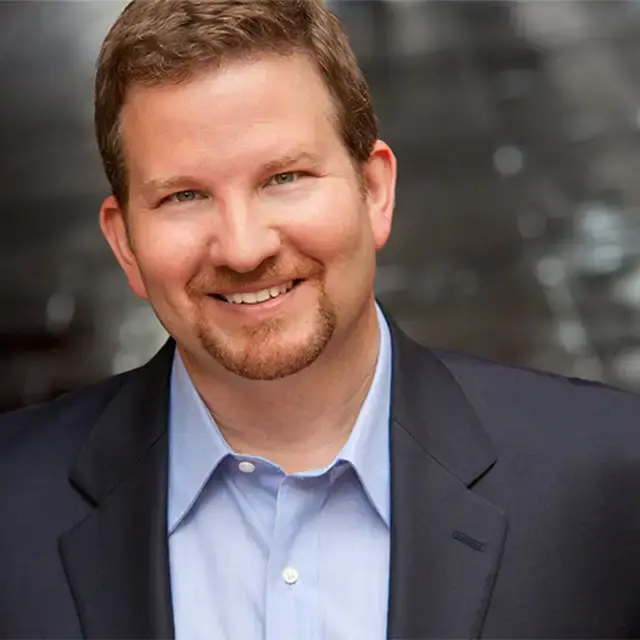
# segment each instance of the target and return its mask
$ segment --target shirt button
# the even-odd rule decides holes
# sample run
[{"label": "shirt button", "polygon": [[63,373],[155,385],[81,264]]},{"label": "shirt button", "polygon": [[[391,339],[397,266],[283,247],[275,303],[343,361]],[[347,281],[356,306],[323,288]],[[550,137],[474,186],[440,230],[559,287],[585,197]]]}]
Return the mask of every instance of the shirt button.
[{"label": "shirt button", "polygon": [[299,579],[299,573],[294,567],[288,567],[283,570],[282,575],[283,580],[290,585],[296,584]]},{"label": "shirt button", "polygon": [[255,470],[255,465],[252,463],[248,461],[243,461],[238,464],[238,467],[241,472],[249,474],[254,472]]}]

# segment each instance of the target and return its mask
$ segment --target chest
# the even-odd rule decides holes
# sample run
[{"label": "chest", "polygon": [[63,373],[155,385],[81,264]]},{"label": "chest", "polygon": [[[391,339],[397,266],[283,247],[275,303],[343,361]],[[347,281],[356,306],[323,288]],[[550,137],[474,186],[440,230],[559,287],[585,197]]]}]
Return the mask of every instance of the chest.
[{"label": "chest", "polygon": [[334,481],[328,477],[302,478],[289,477],[285,482],[251,475],[215,478],[203,491],[197,505],[170,538],[171,582],[177,640],[188,638],[305,639],[316,640],[364,637],[372,640],[384,638],[386,633],[389,563],[389,534],[387,526],[378,515],[354,472],[350,470]]}]

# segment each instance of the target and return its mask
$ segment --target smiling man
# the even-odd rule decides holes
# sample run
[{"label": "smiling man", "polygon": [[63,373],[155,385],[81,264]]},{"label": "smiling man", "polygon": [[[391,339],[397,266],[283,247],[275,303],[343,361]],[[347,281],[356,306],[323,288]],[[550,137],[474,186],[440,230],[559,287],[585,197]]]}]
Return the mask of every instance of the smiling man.
[{"label": "smiling man", "polygon": [[369,92],[337,19],[319,0],[136,0],[124,10],[102,46],[96,81],[96,121],[99,146],[112,191],[100,210],[100,225],[135,294],[149,302],[172,339],[149,364],[47,404],[0,417],[0,636],[4,638],[225,638],[233,640],[639,637],[640,515],[636,500],[640,465],[637,397],[608,388],[426,349],[411,341],[376,304],[373,288],[376,254],[390,235],[397,165],[391,149],[378,138]]},{"label": "smiling man", "polygon": [[[202,71],[187,83],[132,87],[119,117],[128,198],[123,205],[113,196],[102,208],[102,227],[136,294],[150,301],[169,333],[176,338],[180,356],[192,376],[212,394],[220,383],[243,394],[256,388],[271,396],[278,386],[309,398],[303,380],[315,386],[321,373],[327,384],[335,377],[337,361],[349,362],[356,387],[371,374],[378,352],[378,324],[372,292],[376,250],[384,245],[391,227],[396,163],[388,146],[376,140],[373,117],[363,145],[369,146],[365,164],[353,157],[341,138],[335,104],[312,60],[303,52],[232,58],[220,69]],[[278,385],[244,385],[241,380],[276,380],[300,373]],[[292,415],[279,421],[295,424],[298,420]],[[304,371],[314,363],[313,373]]]}]

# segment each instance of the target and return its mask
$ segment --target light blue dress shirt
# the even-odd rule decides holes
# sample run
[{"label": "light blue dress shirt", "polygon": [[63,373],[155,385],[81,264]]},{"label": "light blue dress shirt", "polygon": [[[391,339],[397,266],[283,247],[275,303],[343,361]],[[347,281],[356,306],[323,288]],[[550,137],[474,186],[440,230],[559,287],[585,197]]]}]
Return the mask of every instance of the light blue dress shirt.
[{"label": "light blue dress shirt", "polygon": [[234,454],[228,446],[186,372],[176,351],[171,382],[169,485],[168,515],[170,568],[176,639],[181,640],[384,640],[387,628],[390,520],[389,415],[391,375],[391,345],[388,325],[378,308],[381,342],[374,380],[347,443],[332,464],[323,470],[286,475],[278,466],[262,458]]}]

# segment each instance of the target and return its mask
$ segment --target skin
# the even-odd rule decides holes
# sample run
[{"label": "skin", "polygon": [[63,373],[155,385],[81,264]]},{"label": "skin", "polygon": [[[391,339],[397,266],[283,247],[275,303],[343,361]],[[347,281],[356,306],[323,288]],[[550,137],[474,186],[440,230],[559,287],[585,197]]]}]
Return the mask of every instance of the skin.
[{"label": "skin", "polygon": [[[136,295],[150,302],[162,324],[173,337],[193,382],[215,418],[229,445],[239,453],[266,457],[289,473],[328,466],[346,442],[371,383],[380,344],[373,290],[376,252],[385,245],[390,232],[395,197],[396,161],[389,147],[379,140],[362,171],[365,188],[337,130],[330,93],[307,57],[264,55],[200,74],[186,84],[131,88],[122,112],[122,135],[130,193],[125,212],[113,197],[105,199],[100,214],[101,228]],[[214,295],[258,290],[292,281],[301,281],[291,292],[259,305],[234,305]]]}]

